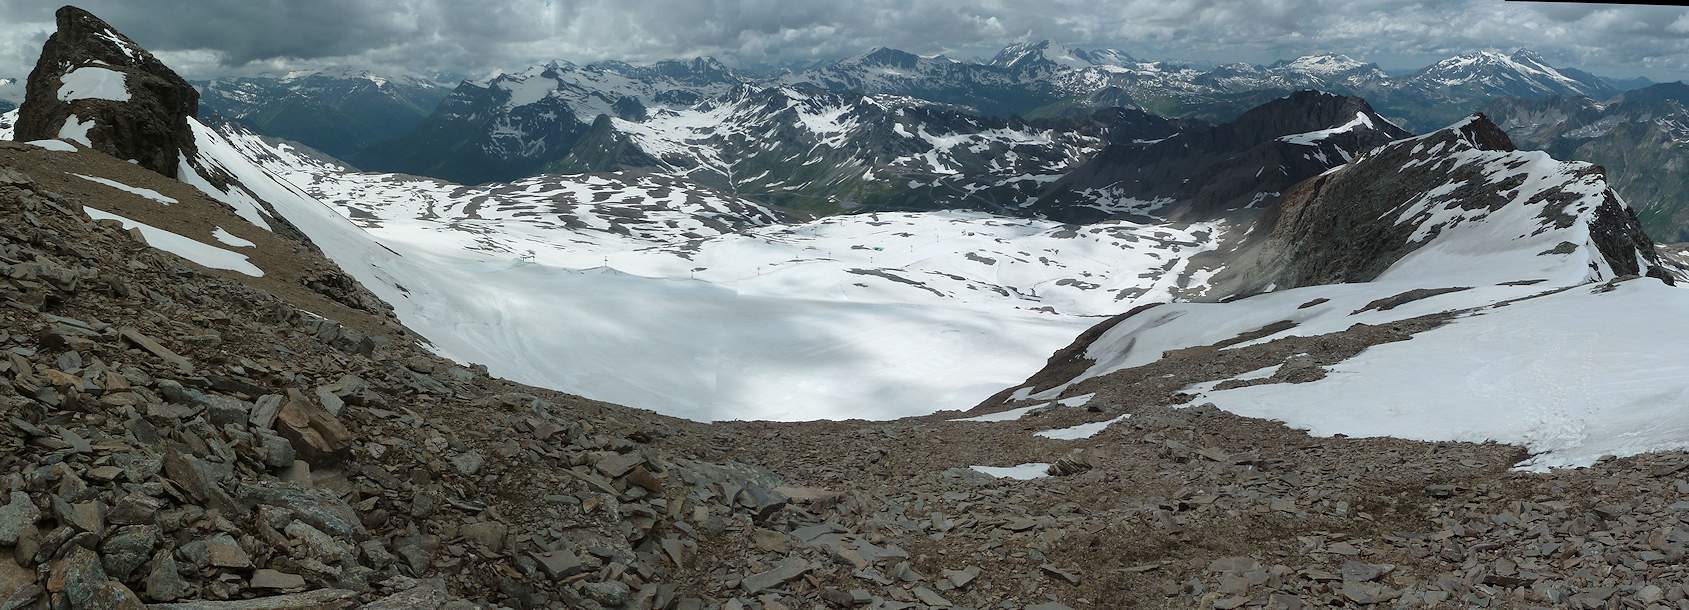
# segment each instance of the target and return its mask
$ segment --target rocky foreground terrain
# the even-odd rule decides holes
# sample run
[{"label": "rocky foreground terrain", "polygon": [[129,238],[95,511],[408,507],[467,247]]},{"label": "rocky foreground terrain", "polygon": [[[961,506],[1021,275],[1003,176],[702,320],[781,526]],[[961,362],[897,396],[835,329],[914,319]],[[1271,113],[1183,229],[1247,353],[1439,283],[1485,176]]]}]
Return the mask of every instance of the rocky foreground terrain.
[{"label": "rocky foreground terrain", "polygon": [[[706,610],[988,608],[1040,610],[1138,608],[1689,608],[1684,556],[1689,539],[1689,453],[1669,452],[1600,460],[1593,467],[1536,473],[1513,470],[1529,456],[1521,446],[1312,436],[1271,421],[1238,417],[1196,402],[1192,385],[1310,382],[1364,349],[1412,340],[1466,312],[1452,311],[1252,343],[1273,333],[1266,327],[1073,383],[1058,403],[991,400],[974,410],[892,421],[698,423],[512,383],[432,355],[420,339],[277,214],[269,233],[175,176],[111,156],[114,151],[182,152],[167,140],[137,144],[124,106],[78,98],[70,110],[104,118],[87,141],[0,142],[0,563],[0,609],[264,609],[537,608]],[[113,71],[147,71],[153,58],[91,15],[66,7],[59,19],[131,52],[98,56]],[[248,265],[206,266],[167,252],[171,237],[236,245]],[[1552,291],[1611,291],[1668,278],[1626,276]],[[59,38],[52,58],[87,59],[91,42]],[[1436,296],[1412,290],[1365,306],[1385,310]],[[1056,379],[1077,352],[1057,352],[1044,374]],[[1141,309],[1115,318],[1075,341],[1079,347]],[[987,474],[983,464],[1038,465]],[[1239,375],[1272,366],[1268,377],[1243,381]],[[47,100],[35,116],[65,115]]]},{"label": "rocky foreground terrain", "polygon": [[[428,355],[401,329],[321,295],[296,290],[291,301],[239,274],[206,270],[145,246],[111,221],[93,222],[78,210],[96,197],[51,189],[30,176],[49,152],[9,143],[0,148],[0,260],[4,261],[3,487],[8,499],[0,511],[0,588],[6,608],[316,608],[361,607],[777,608],[1468,607],[1664,608],[1686,606],[1683,515],[1689,506],[1689,455],[1647,455],[1546,474],[1512,472],[1523,450],[1508,446],[1311,437],[1280,425],[1203,408],[1172,408],[1190,383],[1225,378],[1298,353],[1280,376],[1439,324],[1441,315],[1222,352],[1208,346],[1094,380],[1088,405],[996,422],[950,421],[953,415],[886,422],[698,424],[508,383]],[[989,477],[967,465],[1053,461],[1063,476],[1024,481]],[[1034,437],[1031,431],[1121,417],[1128,419],[1082,441]],[[103,168],[138,182],[143,170],[107,159]],[[324,262],[300,248],[300,266]]]}]

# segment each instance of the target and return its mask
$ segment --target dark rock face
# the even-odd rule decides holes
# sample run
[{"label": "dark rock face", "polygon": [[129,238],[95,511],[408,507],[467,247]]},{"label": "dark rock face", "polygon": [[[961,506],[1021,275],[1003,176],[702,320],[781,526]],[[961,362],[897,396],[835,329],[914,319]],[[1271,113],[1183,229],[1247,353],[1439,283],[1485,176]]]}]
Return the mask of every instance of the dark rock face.
[{"label": "dark rock face", "polygon": [[182,154],[193,157],[194,139],[187,119],[197,114],[198,92],[187,82],[144,49],[100,19],[82,9],[66,6],[56,12],[57,31],[47,40],[37,64],[28,79],[26,95],[16,127],[16,139],[22,141],[83,136],[91,147],[175,178]]},{"label": "dark rock face", "polygon": [[1409,135],[1384,119],[1360,98],[1305,91],[1260,105],[1229,124],[1191,127],[1167,138],[1145,141],[1116,141],[1051,187],[1031,209],[1055,219],[1082,224],[1131,213],[1131,208],[1155,209],[1158,201],[1180,202],[1180,209],[1156,212],[1180,219],[1206,219],[1234,208],[1265,207],[1295,183],[1318,174],[1372,148]]},{"label": "dark rock face", "polygon": [[1627,92],[1602,104],[1585,97],[1562,97],[1530,100],[1512,99],[1495,102],[1485,110],[1522,148],[1543,150],[1560,159],[1585,161],[1603,166],[1616,192],[1633,208],[1644,227],[1657,241],[1666,242],[1689,241],[1689,164],[1683,160],[1689,159],[1689,84],[1663,83]]},{"label": "dark rock face", "polygon": [[1430,192],[1447,193],[1437,200],[1437,210],[1461,210],[1482,216],[1508,205],[1544,204],[1534,226],[1520,229],[1537,233],[1567,228],[1580,221],[1579,206],[1595,205],[1587,220],[1593,244],[1616,276],[1647,273],[1657,261],[1656,249],[1628,208],[1620,204],[1609,188],[1593,205],[1576,186],[1605,183],[1602,167],[1583,164],[1569,165],[1562,170],[1561,183],[1540,190],[1525,203],[1514,198],[1524,178],[1516,175],[1492,184],[1486,177],[1498,167],[1514,167],[1527,163],[1526,153],[1517,153],[1506,133],[1480,113],[1452,127],[1416,139],[1397,142],[1349,165],[1343,170],[1304,181],[1285,193],[1280,205],[1261,218],[1255,239],[1241,249],[1218,281],[1234,294],[1250,294],[1271,285],[1281,289],[1312,285],[1373,281],[1394,263],[1463,220],[1438,216],[1430,210],[1402,216],[1407,207]]}]

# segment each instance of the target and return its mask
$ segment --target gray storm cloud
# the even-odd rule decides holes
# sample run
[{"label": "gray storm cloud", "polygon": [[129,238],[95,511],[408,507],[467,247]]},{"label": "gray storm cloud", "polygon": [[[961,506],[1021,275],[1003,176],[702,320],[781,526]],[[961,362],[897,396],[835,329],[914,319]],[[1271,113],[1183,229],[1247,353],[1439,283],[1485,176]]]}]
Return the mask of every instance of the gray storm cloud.
[{"label": "gray storm cloud", "polygon": [[[741,65],[830,60],[877,46],[978,57],[1016,40],[1045,38],[1085,45],[1116,47],[1142,57],[1197,62],[1248,61],[1262,63],[1312,52],[1339,51],[1393,68],[1415,67],[1451,53],[1486,47],[1537,49],[1552,61],[1617,76],[1645,75],[1660,81],[1689,77],[1689,8],[1509,3],[1492,0],[1116,0],[1112,1],[896,0],[537,0],[91,0],[78,5],[97,13],[193,77],[325,65],[346,65],[425,73],[477,74],[552,59],[583,61],[611,58],[637,61],[710,54]],[[0,75],[23,75],[32,65],[59,1],[0,0]]]}]

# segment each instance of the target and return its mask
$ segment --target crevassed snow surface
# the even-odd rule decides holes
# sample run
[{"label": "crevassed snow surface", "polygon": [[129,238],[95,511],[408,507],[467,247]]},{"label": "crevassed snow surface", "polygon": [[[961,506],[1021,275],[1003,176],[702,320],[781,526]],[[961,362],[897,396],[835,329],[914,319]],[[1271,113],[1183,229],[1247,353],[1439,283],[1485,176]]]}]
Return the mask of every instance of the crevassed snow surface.
[{"label": "crevassed snow surface", "polygon": [[122,102],[130,101],[131,97],[126,84],[126,75],[108,68],[96,66],[85,66],[74,69],[61,77],[61,86],[57,92],[57,98],[63,102],[85,99],[97,99]]},{"label": "crevassed snow surface", "polygon": [[227,250],[115,214],[85,206],[83,211],[96,220],[110,219],[119,221],[127,229],[138,229],[149,246],[171,253],[208,268],[229,270],[255,277],[262,277],[265,273],[250,262],[247,257]]},{"label": "crevassed snow surface", "polygon": [[176,199],[161,194],[151,189],[130,186],[117,181],[104,178],[72,173],[71,175],[99,184],[123,191],[166,205],[178,203]]},{"label": "crevassed snow surface", "polygon": [[[799,224],[778,224],[767,209],[724,195],[639,176],[548,176],[510,184],[467,187],[387,175],[333,172],[249,135],[196,128],[203,157],[228,170],[379,296],[446,357],[486,364],[494,375],[695,419],[891,418],[968,407],[1035,371],[1051,353],[1098,320],[1144,300],[1163,300],[1192,255],[1212,248],[1220,226],[1172,227],[1114,223],[1084,227],[963,212],[835,217]],[[245,192],[208,190],[215,196],[244,206]]]}]

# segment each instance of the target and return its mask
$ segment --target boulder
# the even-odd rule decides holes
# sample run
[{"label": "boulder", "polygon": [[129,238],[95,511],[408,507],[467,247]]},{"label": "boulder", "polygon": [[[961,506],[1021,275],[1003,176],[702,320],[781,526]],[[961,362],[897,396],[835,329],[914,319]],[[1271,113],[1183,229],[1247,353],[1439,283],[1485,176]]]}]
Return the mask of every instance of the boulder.
[{"label": "boulder", "polygon": [[314,466],[329,464],[339,461],[349,448],[352,434],[336,417],[298,390],[289,390],[287,398],[277,415],[275,422],[276,432],[291,443],[300,458]]}]

